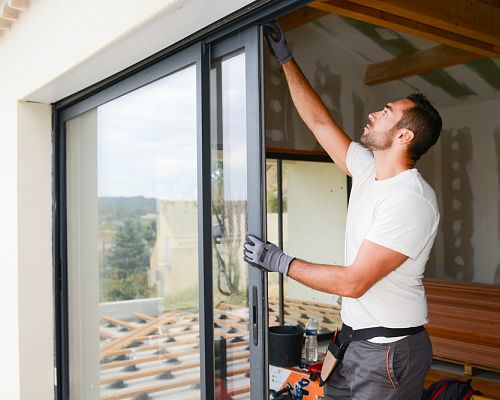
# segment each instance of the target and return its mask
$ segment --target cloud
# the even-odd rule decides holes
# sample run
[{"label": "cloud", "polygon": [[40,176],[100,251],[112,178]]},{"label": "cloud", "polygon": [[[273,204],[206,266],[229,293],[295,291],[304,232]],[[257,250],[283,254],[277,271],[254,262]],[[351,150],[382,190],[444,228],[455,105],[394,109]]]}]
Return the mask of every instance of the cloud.
[{"label": "cloud", "polygon": [[[191,66],[154,82],[102,105],[97,109],[98,129],[98,196],[142,196],[173,200],[195,200],[197,196],[197,137],[196,66]],[[225,198],[230,199],[246,199],[247,170],[246,155],[246,101],[244,55],[240,55],[222,62],[222,85],[224,164]]]}]

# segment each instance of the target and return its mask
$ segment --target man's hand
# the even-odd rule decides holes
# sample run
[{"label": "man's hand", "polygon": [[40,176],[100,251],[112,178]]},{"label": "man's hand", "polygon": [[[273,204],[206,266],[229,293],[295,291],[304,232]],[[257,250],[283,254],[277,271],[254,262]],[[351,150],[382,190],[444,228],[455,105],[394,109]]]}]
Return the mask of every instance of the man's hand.
[{"label": "man's hand", "polygon": [[243,253],[244,253],[244,261],[245,261],[255,266],[263,268],[271,272],[279,272],[287,276],[290,264],[293,258],[285,254],[279,247],[272,243],[263,241],[257,237],[252,235],[247,235]]},{"label": "man's hand", "polygon": [[292,58],[292,54],[287,45],[286,40],[285,33],[277,22],[273,21],[271,23],[264,25],[264,35],[267,41],[271,51],[277,59],[280,64],[284,64]]}]

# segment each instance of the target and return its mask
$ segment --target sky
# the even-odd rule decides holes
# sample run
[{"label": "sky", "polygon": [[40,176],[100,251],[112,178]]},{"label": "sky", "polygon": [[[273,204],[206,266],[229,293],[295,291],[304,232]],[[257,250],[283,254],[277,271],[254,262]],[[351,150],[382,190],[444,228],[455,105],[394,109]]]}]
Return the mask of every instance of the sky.
[{"label": "sky", "polygon": [[[196,66],[193,65],[98,107],[97,111],[98,129],[98,196],[141,196],[172,200],[197,200],[197,176]],[[245,114],[244,55],[242,54],[222,62],[222,84],[224,159],[226,198],[246,198],[246,150],[245,135],[246,123]]]}]

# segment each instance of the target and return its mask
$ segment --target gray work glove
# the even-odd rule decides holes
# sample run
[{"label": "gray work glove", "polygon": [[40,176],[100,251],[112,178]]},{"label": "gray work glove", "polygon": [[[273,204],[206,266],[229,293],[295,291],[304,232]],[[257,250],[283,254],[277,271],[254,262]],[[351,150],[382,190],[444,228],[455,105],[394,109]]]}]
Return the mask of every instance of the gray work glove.
[{"label": "gray work glove", "polygon": [[293,258],[285,254],[279,247],[272,243],[263,241],[254,235],[247,235],[245,244],[244,245],[244,261],[245,261],[255,266],[263,268],[271,272],[279,272],[285,275],[287,275],[290,264]]},{"label": "gray work glove", "polygon": [[273,20],[273,22],[264,25],[264,35],[267,41],[271,51],[277,59],[280,64],[284,64],[292,58],[292,54],[287,45],[286,40],[285,33],[277,22]]}]

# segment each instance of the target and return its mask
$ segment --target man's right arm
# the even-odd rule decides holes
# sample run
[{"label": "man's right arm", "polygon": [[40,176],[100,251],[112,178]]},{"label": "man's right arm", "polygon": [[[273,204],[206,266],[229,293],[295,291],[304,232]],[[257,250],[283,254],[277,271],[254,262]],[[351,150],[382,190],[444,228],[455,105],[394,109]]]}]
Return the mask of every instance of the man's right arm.
[{"label": "man's right arm", "polygon": [[302,119],[315,136],[319,143],[332,159],[346,174],[350,175],[346,165],[346,157],[349,146],[352,141],[342,128],[339,127],[330,114],[326,106],[314,90],[300,69],[296,62],[292,59],[282,65],[283,67],[288,84],[292,99],[297,110]]}]

